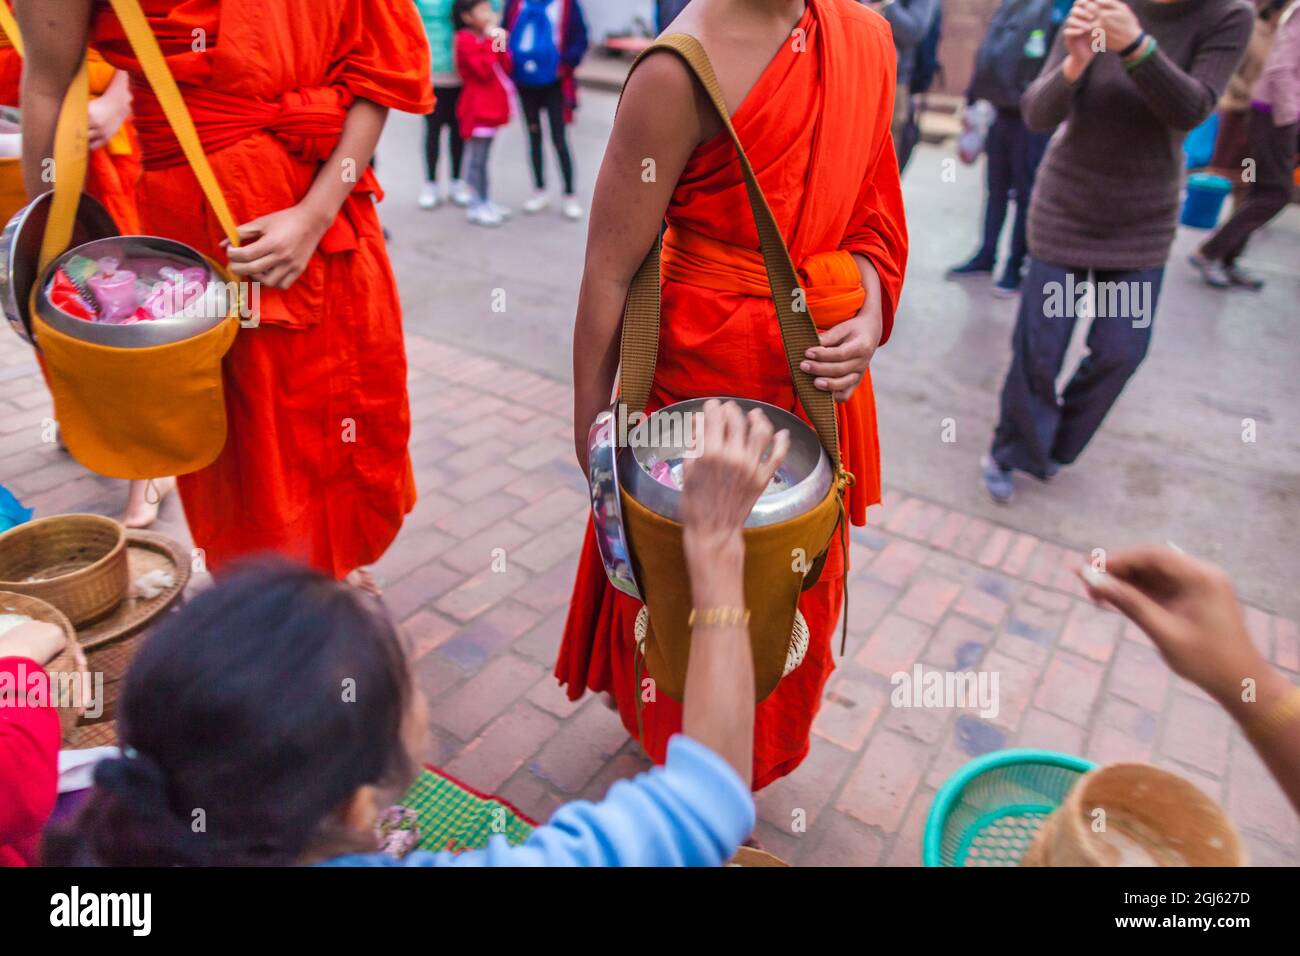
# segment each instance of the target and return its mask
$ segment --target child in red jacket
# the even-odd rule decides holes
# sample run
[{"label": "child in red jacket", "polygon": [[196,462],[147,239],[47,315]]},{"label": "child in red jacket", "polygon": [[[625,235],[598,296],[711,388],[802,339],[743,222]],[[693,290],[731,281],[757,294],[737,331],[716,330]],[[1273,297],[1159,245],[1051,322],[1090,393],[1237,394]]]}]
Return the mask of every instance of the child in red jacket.
[{"label": "child in red jacket", "polygon": [[453,9],[453,22],[457,29],[454,48],[457,70],[464,83],[456,111],[461,133],[465,141],[465,178],[474,194],[468,213],[468,219],[473,225],[500,226],[508,215],[507,210],[490,201],[488,190],[488,157],[497,129],[510,122],[512,86],[509,76],[511,65],[506,32],[499,27],[496,14],[488,0],[456,0]]},{"label": "child in red jacket", "polygon": [[58,756],[61,738],[59,717],[44,668],[63,649],[66,639],[61,628],[42,622],[23,623],[0,635],[0,866],[24,866],[34,864],[39,837],[56,803],[58,779]]}]

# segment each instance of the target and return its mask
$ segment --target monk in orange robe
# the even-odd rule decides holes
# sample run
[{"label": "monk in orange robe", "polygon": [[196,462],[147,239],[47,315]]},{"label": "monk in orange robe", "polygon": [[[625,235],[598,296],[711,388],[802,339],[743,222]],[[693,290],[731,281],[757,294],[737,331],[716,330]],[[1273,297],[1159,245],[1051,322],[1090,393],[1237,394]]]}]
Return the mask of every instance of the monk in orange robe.
[{"label": "monk in orange robe", "polygon": [[[866,507],[880,500],[880,467],[869,359],[890,334],[905,267],[907,239],[895,153],[890,134],[896,64],[890,29],[882,17],[851,0],[694,0],[668,30],[695,35],[711,58],[739,136],[796,264],[823,345],[810,351],[803,366],[838,402],[839,436],[845,467],[856,477],[847,502],[852,523],[865,524]],[[626,88],[597,186],[575,333],[575,443],[585,465],[587,430],[598,411],[608,405],[618,359],[618,335],[626,291],[663,220],[667,220],[662,265],[662,325],[655,379],[647,411],[684,399],[720,395],[754,398],[799,412],[735,147],[684,64],[671,53],[654,53],[637,66]],[[612,693],[628,733],[637,734],[634,623],[640,604],[609,586],[589,525],[556,669],[572,700],[589,690]],[[757,789],[792,771],[808,753],[811,725],[833,665],[831,641],[843,604],[845,560],[833,545],[819,582],[803,594],[799,605],[811,633],[805,659],[756,710],[753,785]],[[681,704],[661,695],[643,706],[643,743],[652,760],[663,761],[668,738],[681,728]]]},{"label": "monk in orange robe", "polygon": [[24,102],[26,176],[32,181],[50,152],[59,103],[88,41],[130,76],[145,168],[138,191],[143,230],[187,243],[260,286],[260,324],[239,334],[223,366],[230,438],[214,464],[178,479],[188,524],[212,571],[252,552],[276,551],[342,578],[382,556],[416,499],[407,447],[410,428],[400,304],[375,206],[383,195],[369,164],[389,108],[424,114],[433,108],[428,47],[414,5],[407,0],[142,0],[142,7],[178,84],[240,231],[241,246],[229,248],[107,0],[18,0],[19,23],[30,40]]}]

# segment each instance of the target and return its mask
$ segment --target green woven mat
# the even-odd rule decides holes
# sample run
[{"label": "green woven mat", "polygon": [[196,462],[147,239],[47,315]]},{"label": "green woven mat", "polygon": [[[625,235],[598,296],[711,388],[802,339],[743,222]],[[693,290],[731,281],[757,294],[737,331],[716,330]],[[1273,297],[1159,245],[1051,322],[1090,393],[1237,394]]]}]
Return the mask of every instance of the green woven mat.
[{"label": "green woven mat", "polygon": [[458,851],[481,849],[486,846],[491,836],[502,833],[512,846],[524,842],[533,831],[535,823],[501,800],[480,795],[451,778],[431,768],[424,768],[400,804],[417,812],[420,837],[419,849],[437,851],[445,850]]}]

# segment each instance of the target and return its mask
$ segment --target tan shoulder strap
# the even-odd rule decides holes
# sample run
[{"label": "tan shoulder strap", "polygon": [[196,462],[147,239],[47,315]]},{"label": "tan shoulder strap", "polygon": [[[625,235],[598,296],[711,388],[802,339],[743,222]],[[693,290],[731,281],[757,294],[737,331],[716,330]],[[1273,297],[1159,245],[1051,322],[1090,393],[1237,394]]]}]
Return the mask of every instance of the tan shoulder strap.
[{"label": "tan shoulder strap", "polygon": [[[735,130],[709,58],[697,38],[677,32],[659,39],[639,56],[632,69],[648,55],[659,50],[670,50],[684,61],[707,94],[736,148],[757,230],[790,371],[800,401],[838,473],[841,469],[833,396],[815,387],[812,376],[801,371],[800,364],[807,350],[819,344],[818,334],[799,286],[797,274],[777,224]],[[629,412],[642,412],[649,397],[656,365],[661,315],[660,288],[660,241],[658,237],[631,283],[624,314],[621,341],[620,401],[626,403]]]},{"label": "tan shoulder strap", "polygon": [[6,0],[0,0],[0,29],[8,39],[11,45],[20,56],[24,56],[24,47],[16,19]]},{"label": "tan shoulder strap", "polygon": [[[204,194],[211,206],[227,239],[236,247],[240,244],[236,223],[204,152],[194,125],[138,0],[110,0],[145,75],[156,95]],[[78,73],[70,85],[60,112],[54,143],[54,195],[43,239],[40,265],[42,269],[66,250],[73,235],[80,196],[85,183],[88,152],[88,70],[84,57]],[[17,26],[12,17],[0,13],[0,25],[21,55],[23,49]],[[0,0],[0,7],[9,12],[4,0]]]}]

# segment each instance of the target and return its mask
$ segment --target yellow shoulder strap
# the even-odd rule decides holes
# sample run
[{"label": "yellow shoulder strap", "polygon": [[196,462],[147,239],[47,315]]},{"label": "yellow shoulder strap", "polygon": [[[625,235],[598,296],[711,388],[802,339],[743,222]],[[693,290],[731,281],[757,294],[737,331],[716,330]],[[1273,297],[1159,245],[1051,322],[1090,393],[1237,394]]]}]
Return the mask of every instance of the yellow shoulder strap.
[{"label": "yellow shoulder strap", "polygon": [[[237,225],[217,181],[180,92],[137,0],[110,0],[140,64],[225,235],[232,245],[240,245]],[[88,150],[89,76],[87,62],[84,56],[78,73],[70,85],[59,115],[54,142],[54,194],[43,240],[39,265],[41,270],[66,250],[72,239],[81,194],[85,184]],[[15,49],[22,50],[16,23],[4,0],[0,0],[0,25],[14,42]]]},{"label": "yellow shoulder strap", "polygon": [[232,245],[239,245],[237,226],[203,149],[192,119],[138,0],[111,0],[111,4],[127,36],[133,50],[206,197],[218,219],[223,232]]},{"label": "yellow shoulder strap", "polygon": [[9,40],[11,44],[20,56],[24,55],[23,44],[15,16],[9,6],[7,0],[0,0],[0,28]]},{"label": "yellow shoulder strap", "polygon": [[53,162],[54,190],[38,263],[38,274],[67,249],[72,239],[78,210],[87,174],[89,125],[88,112],[90,99],[88,66],[84,54],[79,68],[68,88],[57,122],[53,147]]},{"label": "yellow shoulder strap", "polygon": [[[751,210],[754,217],[791,376],[801,405],[806,411],[837,473],[841,471],[835,404],[830,394],[815,387],[813,377],[799,368],[806,351],[821,342],[808,309],[796,309],[797,274],[781,233],[735,130],[708,55],[697,39],[681,32],[662,37],[642,53],[632,68],[657,49],[671,51],[684,61],[709,98],[734,145],[746,185]],[[658,237],[632,281],[625,308],[620,345],[620,401],[627,404],[629,412],[642,412],[649,397],[656,366],[661,315],[660,288],[660,241]]]}]

